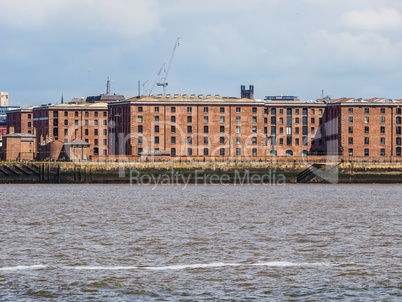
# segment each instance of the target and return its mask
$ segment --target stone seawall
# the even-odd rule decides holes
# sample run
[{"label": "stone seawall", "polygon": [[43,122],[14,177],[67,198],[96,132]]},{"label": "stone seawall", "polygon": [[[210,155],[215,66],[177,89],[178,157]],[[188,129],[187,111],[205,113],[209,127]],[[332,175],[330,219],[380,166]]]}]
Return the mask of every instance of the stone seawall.
[{"label": "stone seawall", "polygon": [[[156,182],[173,183],[196,183],[200,184],[219,183],[270,183],[274,184],[281,183],[299,183],[300,174],[311,166],[307,163],[298,162],[284,163],[250,162],[148,162],[122,163],[83,163],[61,162],[2,162],[0,166],[0,183],[152,183]],[[354,183],[402,183],[402,163],[351,163],[329,164],[323,163],[318,165],[320,169],[317,173],[313,173],[307,182]],[[329,171],[331,167],[332,178],[326,177],[325,171]]]}]

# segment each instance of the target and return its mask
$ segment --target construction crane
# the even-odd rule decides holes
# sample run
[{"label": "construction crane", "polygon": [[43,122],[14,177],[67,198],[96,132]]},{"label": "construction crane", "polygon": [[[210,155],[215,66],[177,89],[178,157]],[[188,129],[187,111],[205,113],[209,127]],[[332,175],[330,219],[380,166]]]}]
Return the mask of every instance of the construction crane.
[{"label": "construction crane", "polygon": [[[179,46],[179,36],[176,41],[171,55],[167,69],[164,70],[164,75],[161,79],[161,81],[157,83],[157,86],[162,86],[163,88],[163,94],[166,95],[166,86],[168,86],[167,78],[169,73],[169,72],[173,59],[177,46]],[[164,67],[165,63],[161,66]]]},{"label": "construction crane", "polygon": [[151,95],[155,86],[162,86],[163,88],[163,94],[166,95],[166,88],[168,85],[167,79],[169,72],[173,59],[177,46],[179,46],[179,36],[176,40],[172,53],[170,57],[169,62],[167,68],[165,68],[166,64],[167,63],[163,63],[157,75],[153,84],[149,89],[145,89],[145,85],[149,82],[149,80],[147,81],[142,85],[146,93],[146,94]]}]

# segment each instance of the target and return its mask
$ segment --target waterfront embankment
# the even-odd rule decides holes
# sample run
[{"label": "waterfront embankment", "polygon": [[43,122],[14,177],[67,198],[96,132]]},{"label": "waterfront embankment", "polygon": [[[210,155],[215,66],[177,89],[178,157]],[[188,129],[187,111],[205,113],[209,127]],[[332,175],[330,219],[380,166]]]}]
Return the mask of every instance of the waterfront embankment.
[{"label": "waterfront embankment", "polygon": [[174,183],[200,184],[241,183],[270,183],[274,184],[291,183],[402,183],[402,163],[369,163],[365,162],[349,163],[326,163],[288,162],[284,163],[264,162],[137,162],[115,163],[84,163],[62,162],[2,162],[0,166],[0,183],[119,183],[146,184],[159,183],[163,184]]}]

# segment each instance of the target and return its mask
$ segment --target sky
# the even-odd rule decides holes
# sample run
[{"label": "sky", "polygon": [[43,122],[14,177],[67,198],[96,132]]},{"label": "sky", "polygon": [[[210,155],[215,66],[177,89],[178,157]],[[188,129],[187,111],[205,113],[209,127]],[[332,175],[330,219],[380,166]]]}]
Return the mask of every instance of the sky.
[{"label": "sky", "polygon": [[240,97],[240,85],[254,85],[255,99],[262,99],[268,95],[294,95],[303,100],[314,100],[324,94],[333,98],[348,97],[370,98],[375,97],[402,98],[402,0],[101,0],[0,0],[0,91],[9,92],[10,105],[26,106],[60,102],[63,95],[64,100],[106,93],[106,81],[110,76],[112,93],[122,94],[127,98],[138,95],[138,80],[142,95],[152,90],[153,94],[162,93],[162,87],[153,85],[163,64],[166,70],[172,55],[176,39],[180,37],[167,76],[167,94],[218,94],[225,96]]}]

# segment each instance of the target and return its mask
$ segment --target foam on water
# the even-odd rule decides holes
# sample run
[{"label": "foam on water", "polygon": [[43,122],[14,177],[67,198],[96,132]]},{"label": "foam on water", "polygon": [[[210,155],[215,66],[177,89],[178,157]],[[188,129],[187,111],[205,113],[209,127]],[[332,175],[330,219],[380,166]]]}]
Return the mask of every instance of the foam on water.
[{"label": "foam on water", "polygon": [[8,267],[4,267],[0,268],[0,271],[10,271],[23,270],[38,269],[42,269],[48,267],[47,265],[34,265],[30,266],[20,266]]}]

